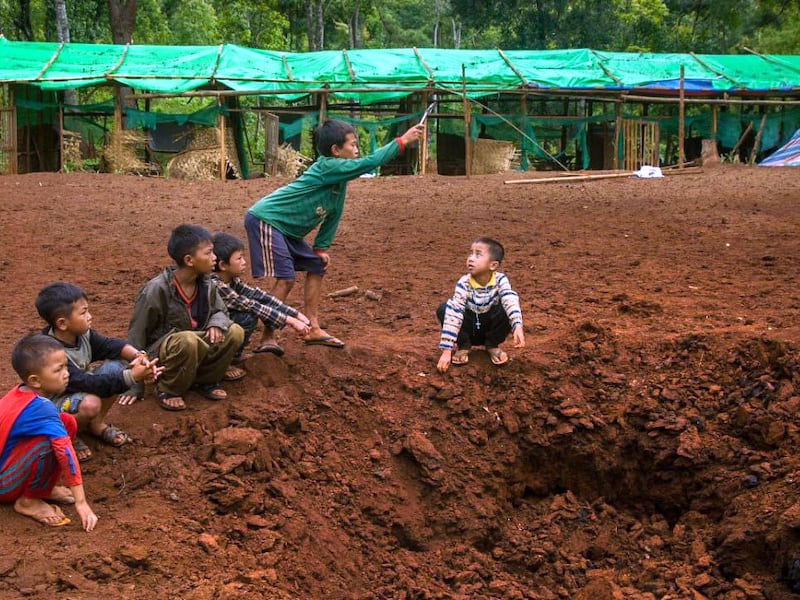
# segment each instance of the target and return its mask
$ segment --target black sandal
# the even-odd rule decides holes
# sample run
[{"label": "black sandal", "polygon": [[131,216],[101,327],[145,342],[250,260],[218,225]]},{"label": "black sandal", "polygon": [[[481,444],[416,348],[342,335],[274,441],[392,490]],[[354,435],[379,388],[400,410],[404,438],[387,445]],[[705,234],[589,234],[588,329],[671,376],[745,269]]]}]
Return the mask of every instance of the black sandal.
[{"label": "black sandal", "polygon": [[[187,408],[182,396],[168,392],[163,391],[157,393],[157,400],[161,408],[168,411],[183,411]],[[171,405],[166,403],[166,400],[177,398],[181,400],[181,404],[177,405]]]},{"label": "black sandal", "polygon": [[214,401],[219,401],[227,399],[227,394],[223,388],[217,383],[211,383],[207,384],[194,384],[193,389],[206,399]]}]

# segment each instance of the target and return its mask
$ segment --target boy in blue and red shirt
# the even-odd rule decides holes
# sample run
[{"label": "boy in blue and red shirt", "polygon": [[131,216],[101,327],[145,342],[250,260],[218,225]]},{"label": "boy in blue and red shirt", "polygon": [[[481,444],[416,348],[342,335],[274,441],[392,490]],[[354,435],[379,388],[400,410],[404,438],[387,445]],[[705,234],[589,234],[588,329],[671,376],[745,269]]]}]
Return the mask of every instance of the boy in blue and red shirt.
[{"label": "boy in blue and red shirt", "polygon": [[[85,531],[93,531],[98,519],[87,502],[78,461],[72,442],[77,431],[76,418],[66,413],[60,413],[48,397],[61,393],[66,389],[69,378],[66,352],[58,341],[46,335],[34,334],[18,341],[12,352],[12,366],[23,381],[0,400],[0,502],[7,503],[13,502],[15,511],[48,526],[62,526],[71,522],[59,507],[45,500],[74,505]],[[55,485],[62,478],[67,487]]]}]

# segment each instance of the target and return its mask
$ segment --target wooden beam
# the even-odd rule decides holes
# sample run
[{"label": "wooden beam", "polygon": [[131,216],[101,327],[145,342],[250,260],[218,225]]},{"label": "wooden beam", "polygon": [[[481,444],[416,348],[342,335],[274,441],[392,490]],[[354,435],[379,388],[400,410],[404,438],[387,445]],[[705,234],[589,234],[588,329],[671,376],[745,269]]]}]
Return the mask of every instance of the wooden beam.
[{"label": "wooden beam", "polygon": [[60,54],[66,42],[61,42],[56,50],[53,55],[43,67],[37,75],[34,80],[37,81],[41,79],[44,74],[49,68],[53,64]]},{"label": "wooden beam", "polygon": [[528,85],[528,81],[524,76],[513,64],[508,58],[501,48],[497,48],[498,52],[503,59],[507,65],[515,74],[526,88]]},{"label": "wooden beam", "polygon": [[[543,183],[566,182],[584,181],[615,178],[632,177],[633,171],[626,171],[624,172],[610,173],[590,175],[571,176],[562,176],[533,179],[505,180],[504,184],[536,184]],[[690,168],[672,172],[666,173],[665,176],[669,176],[683,174],[698,174],[704,172],[699,168]]]},{"label": "wooden beam", "polygon": [[749,132],[752,130],[753,126],[752,122],[749,122],[747,126],[729,155],[733,156],[731,157],[735,157],[736,153],[744,141]]}]

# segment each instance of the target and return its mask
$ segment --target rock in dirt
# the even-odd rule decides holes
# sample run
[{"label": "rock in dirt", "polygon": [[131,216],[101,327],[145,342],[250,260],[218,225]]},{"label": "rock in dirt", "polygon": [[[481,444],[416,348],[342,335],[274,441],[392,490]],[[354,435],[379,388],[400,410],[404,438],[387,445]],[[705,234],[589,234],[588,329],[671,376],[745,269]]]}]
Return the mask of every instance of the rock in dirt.
[{"label": "rock in dirt", "polygon": [[411,433],[407,436],[403,445],[402,449],[407,451],[420,467],[423,480],[433,486],[437,486],[441,485],[444,475],[442,468],[443,457],[436,449],[431,441],[422,433],[422,432],[416,431]]},{"label": "rock in dirt", "polygon": [[129,567],[136,568],[146,566],[148,562],[149,551],[146,547],[135,545],[125,545],[119,549],[116,556],[119,560]]},{"label": "rock in dirt", "polygon": [[208,533],[201,533],[198,538],[198,543],[200,546],[206,553],[211,554],[215,553],[219,548],[219,544],[216,537]]}]

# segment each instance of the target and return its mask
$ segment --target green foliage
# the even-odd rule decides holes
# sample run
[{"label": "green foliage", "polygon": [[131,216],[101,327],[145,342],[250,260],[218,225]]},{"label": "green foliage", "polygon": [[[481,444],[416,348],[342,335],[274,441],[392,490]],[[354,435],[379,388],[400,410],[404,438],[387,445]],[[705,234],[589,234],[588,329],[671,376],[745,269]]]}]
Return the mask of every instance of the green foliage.
[{"label": "green foliage", "polygon": [[[791,53],[800,51],[800,0],[378,0],[324,0],[324,42],[327,49],[409,47],[540,49],[589,47],[600,50],[721,53],[740,52],[742,44],[762,52]],[[133,42],[144,44],[180,44],[197,45],[227,43],[279,50],[302,51],[307,50],[306,10],[311,0],[139,0]],[[0,28],[9,39],[56,40],[53,0],[0,0]],[[110,42],[108,0],[66,0],[71,39],[77,42]]]},{"label": "green foliage", "polygon": [[209,0],[182,0],[177,6],[170,19],[171,43],[175,45],[213,45],[221,42],[216,13],[213,6]]},{"label": "green foliage", "polygon": [[161,0],[139,0],[135,28],[133,36],[133,41],[138,44],[147,44],[166,45],[171,43],[171,33],[168,21],[164,14]]}]

